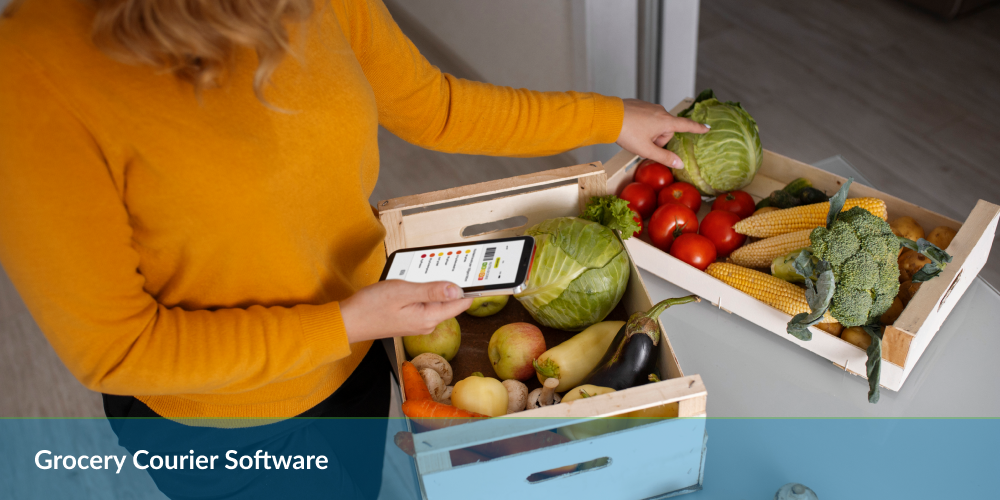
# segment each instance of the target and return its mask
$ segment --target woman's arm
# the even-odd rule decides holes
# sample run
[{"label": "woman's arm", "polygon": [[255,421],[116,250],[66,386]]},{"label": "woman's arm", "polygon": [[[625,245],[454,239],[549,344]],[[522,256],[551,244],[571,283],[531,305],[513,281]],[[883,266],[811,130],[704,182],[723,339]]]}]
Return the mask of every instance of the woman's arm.
[{"label": "woman's arm", "polygon": [[43,77],[32,72],[25,60],[0,51],[0,65],[7,69],[0,75],[0,125],[0,261],[46,337],[67,367],[89,389],[112,394],[143,395],[245,392],[272,382],[291,379],[351,354],[351,343],[394,335],[426,333],[446,317],[453,317],[469,306],[468,300],[450,300],[447,284],[382,284],[364,289],[348,300],[320,305],[189,310],[165,306],[144,290],[145,282],[133,243],[129,215],[97,141]]},{"label": "woman's arm", "polygon": [[591,144],[616,142],[625,149],[675,168],[683,168],[681,160],[673,153],[663,148],[675,132],[706,133],[708,128],[692,120],[672,116],[662,106],[633,99],[623,100],[594,93],[564,92],[538,92],[464,80],[442,72],[427,61],[394,22],[381,0],[334,0],[342,25],[375,92],[381,124],[403,139],[426,148],[447,152],[513,156],[544,156]]},{"label": "woman's arm", "polygon": [[615,142],[621,133],[624,107],[621,99],[592,93],[566,92],[539,92],[493,85],[461,79],[442,72],[430,64],[399,29],[380,0],[332,0],[338,17],[367,78],[373,87],[379,110],[379,122],[402,139],[426,148],[448,152],[511,156],[536,156],[549,155],[590,144]]}]

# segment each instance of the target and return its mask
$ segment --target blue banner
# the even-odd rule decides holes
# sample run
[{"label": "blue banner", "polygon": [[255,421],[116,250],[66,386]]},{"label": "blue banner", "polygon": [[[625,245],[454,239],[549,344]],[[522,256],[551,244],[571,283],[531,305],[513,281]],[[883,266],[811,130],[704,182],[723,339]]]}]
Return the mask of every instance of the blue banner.
[{"label": "blue banner", "polygon": [[[164,419],[0,419],[0,497],[19,499],[96,498],[420,498],[420,487],[411,456],[398,449],[394,437],[406,429],[403,419],[295,419],[262,426],[226,429],[183,426]],[[992,477],[1000,467],[1000,419],[727,419],[711,418],[706,421],[707,451],[700,491],[696,486],[683,499],[770,499],[785,483],[801,483],[812,489],[820,499],[930,499],[998,497]],[[588,493],[587,480],[613,481],[625,471],[614,471],[631,456],[669,447],[672,439],[657,439],[683,430],[661,424],[608,430],[612,433],[634,432],[646,427],[654,434],[638,440],[597,432],[577,433],[574,440],[639,442],[630,449],[602,448],[601,457],[577,454],[580,460],[601,459],[598,466],[581,466],[575,472],[538,481],[515,478],[539,492],[552,488],[570,498],[599,498]],[[482,484],[481,478],[476,484],[462,484],[459,498],[498,498],[498,485]],[[489,462],[493,477],[501,477],[505,467],[516,468],[517,456]],[[450,482],[459,485],[464,474],[483,464],[474,463],[453,468]],[[654,469],[666,464],[651,464],[650,483],[672,471]],[[614,498],[629,498],[634,485],[620,484]],[[359,445],[384,435],[385,448]],[[238,426],[240,422],[216,421],[216,425]],[[428,447],[417,438],[417,452]],[[701,453],[693,447],[676,453]]]}]

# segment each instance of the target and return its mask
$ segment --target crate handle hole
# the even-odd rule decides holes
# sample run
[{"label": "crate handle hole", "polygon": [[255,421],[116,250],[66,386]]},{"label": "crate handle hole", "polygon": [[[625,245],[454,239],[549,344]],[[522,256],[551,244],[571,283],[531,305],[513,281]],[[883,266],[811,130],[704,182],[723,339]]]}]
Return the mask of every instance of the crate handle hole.
[{"label": "crate handle hole", "polygon": [[937,308],[939,312],[949,297],[956,285],[960,280],[965,269],[961,269],[954,279],[950,286],[942,297]]},{"label": "crate handle hole", "polygon": [[611,459],[608,457],[603,457],[588,461],[548,470],[534,473],[527,477],[528,484],[535,484],[540,482],[570,475],[579,474],[605,468],[611,464]]},{"label": "crate handle hole", "polygon": [[526,216],[517,216],[488,223],[469,225],[462,229],[461,236],[465,238],[475,237],[497,232],[523,227],[527,225],[528,219]]}]

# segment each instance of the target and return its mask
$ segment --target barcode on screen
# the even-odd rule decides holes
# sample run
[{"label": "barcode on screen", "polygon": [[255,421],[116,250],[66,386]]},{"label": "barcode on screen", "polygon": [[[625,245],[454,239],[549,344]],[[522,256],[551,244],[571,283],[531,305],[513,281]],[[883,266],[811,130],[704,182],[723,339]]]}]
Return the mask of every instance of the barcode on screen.
[{"label": "barcode on screen", "polygon": [[496,248],[497,247],[490,247],[489,249],[488,247],[483,258],[483,262],[488,262],[492,260],[495,254]]}]

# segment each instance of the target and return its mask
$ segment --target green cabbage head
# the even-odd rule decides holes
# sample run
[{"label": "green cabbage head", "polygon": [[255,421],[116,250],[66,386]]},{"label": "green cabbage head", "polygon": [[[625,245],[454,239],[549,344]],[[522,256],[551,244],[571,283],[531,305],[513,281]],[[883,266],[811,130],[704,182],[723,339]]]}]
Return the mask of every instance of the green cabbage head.
[{"label": "green cabbage head", "polygon": [[700,94],[693,105],[677,115],[711,126],[711,130],[707,134],[676,133],[666,147],[679,156],[684,164],[684,169],[674,173],[676,177],[697,187],[702,193],[710,196],[742,188],[750,184],[761,165],[763,154],[756,121],[736,102],[722,102],[714,98],[712,90],[708,89]]},{"label": "green cabbage head", "polygon": [[535,237],[536,251],[526,289],[515,296],[537,322],[546,326],[568,331],[580,331],[593,324],[603,320],[616,306],[624,293],[630,274],[629,260],[622,243],[613,230],[601,224],[574,217],[563,217],[546,220],[528,229],[525,234]]}]

